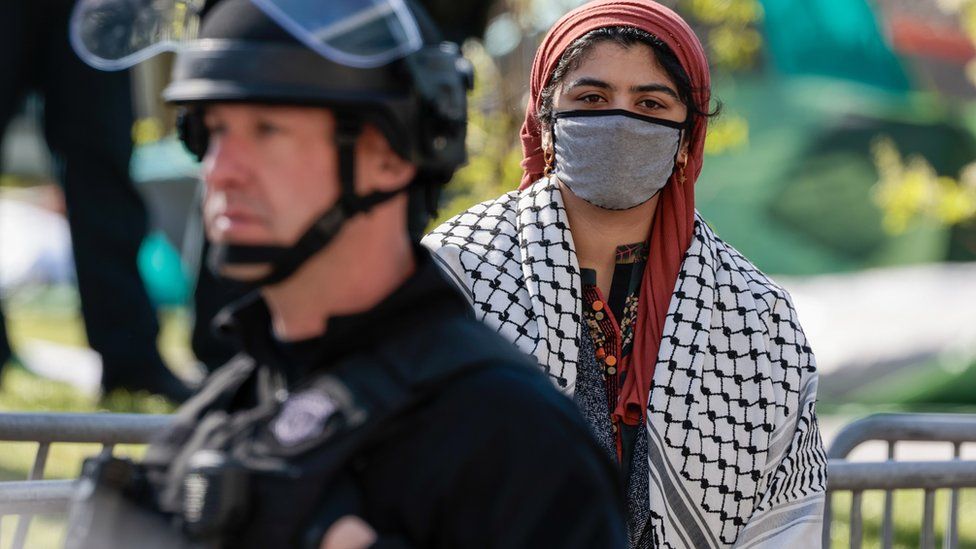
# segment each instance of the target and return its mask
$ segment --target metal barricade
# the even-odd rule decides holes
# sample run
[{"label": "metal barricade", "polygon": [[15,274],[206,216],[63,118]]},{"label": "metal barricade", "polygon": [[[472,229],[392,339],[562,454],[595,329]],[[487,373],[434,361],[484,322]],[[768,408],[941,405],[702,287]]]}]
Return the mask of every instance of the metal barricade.
[{"label": "metal barricade", "polygon": [[0,482],[0,515],[20,515],[12,544],[13,549],[21,549],[24,545],[30,523],[34,515],[63,513],[67,508],[74,484],[74,480],[42,480],[52,443],[93,443],[102,445],[102,451],[112,453],[116,444],[145,444],[172,421],[167,415],[47,413],[0,413],[0,441],[11,442],[35,442],[38,446],[27,480],[23,481]]},{"label": "metal barricade", "polygon": [[[946,530],[945,548],[955,548],[958,544],[959,488],[976,488],[976,461],[959,461],[962,443],[976,442],[976,415],[930,414],[878,414],[850,423],[836,436],[828,452],[828,486],[823,535],[824,546],[828,548],[830,539],[832,494],[839,491],[852,491],[850,540],[852,548],[860,548],[862,535],[861,502],[865,490],[883,490],[885,494],[882,528],[882,547],[891,547],[893,540],[893,490],[922,489],[925,493],[921,547],[934,548],[934,524],[935,490],[951,489],[949,517]],[[171,416],[130,414],[22,413],[0,413],[0,441],[37,443],[38,447],[28,478],[23,481],[0,482],[0,515],[20,515],[12,546],[17,549],[24,546],[29,525],[33,515],[64,513],[70,500],[75,480],[42,480],[51,445],[59,443],[100,443],[104,452],[112,452],[116,444],[146,444],[172,421]],[[903,441],[945,442],[952,445],[954,459],[950,461],[908,462],[894,461],[896,444]],[[858,445],[870,441],[886,441],[888,461],[871,463],[849,462],[845,459]]]},{"label": "metal barricade", "polygon": [[[920,547],[935,549],[935,492],[939,489],[950,489],[949,512],[944,539],[944,548],[951,549],[958,547],[958,529],[959,489],[976,487],[976,461],[960,461],[962,444],[976,442],[976,415],[946,414],[876,414],[849,424],[838,433],[828,451],[828,484],[823,535],[823,547],[829,547],[832,518],[832,493],[839,491],[852,492],[850,536],[850,548],[857,549],[861,548],[863,529],[861,508],[864,490],[884,490],[884,503],[882,521],[882,548],[892,548],[894,531],[893,518],[893,491],[903,489],[924,489],[924,498]],[[905,441],[940,442],[951,444],[954,458],[948,461],[894,461],[896,443]],[[879,441],[887,443],[887,462],[850,462],[845,459],[858,445],[869,441]]]}]

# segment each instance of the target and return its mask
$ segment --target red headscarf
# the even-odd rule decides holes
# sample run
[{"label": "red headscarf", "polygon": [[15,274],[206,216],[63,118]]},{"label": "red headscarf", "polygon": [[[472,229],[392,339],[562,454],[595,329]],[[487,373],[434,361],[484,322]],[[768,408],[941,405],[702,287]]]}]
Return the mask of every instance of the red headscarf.
[{"label": "red headscarf", "polygon": [[[662,191],[652,222],[649,240],[649,255],[641,285],[633,350],[621,366],[627,373],[618,406],[612,414],[629,425],[637,425],[643,420],[666,316],[683,257],[693,237],[695,208],[694,184],[701,172],[707,119],[699,116],[690,135],[688,160],[684,169],[685,183],[680,182],[677,168]],[[542,177],[545,165],[541,145],[541,130],[537,115],[541,93],[563,53],[573,41],[595,29],[616,26],[636,27],[654,35],[669,46],[689,76],[693,91],[692,100],[701,112],[707,112],[710,96],[710,79],[707,60],[700,41],[684,20],[670,9],[651,0],[596,0],[571,11],[559,20],[548,33],[535,56],[531,76],[530,98],[521,132],[523,151],[521,190]]]}]

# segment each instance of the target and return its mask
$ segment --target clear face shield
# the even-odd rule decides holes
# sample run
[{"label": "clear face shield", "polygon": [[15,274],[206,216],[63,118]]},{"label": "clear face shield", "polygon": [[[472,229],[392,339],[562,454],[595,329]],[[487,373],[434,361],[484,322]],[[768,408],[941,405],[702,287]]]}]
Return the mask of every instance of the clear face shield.
[{"label": "clear face shield", "polygon": [[[416,52],[423,44],[416,21],[402,0],[250,0],[253,4],[309,48],[333,62],[356,68],[374,68]],[[164,51],[177,52],[199,35],[200,15],[206,0],[78,0],[70,24],[70,39],[75,50],[86,63],[101,70],[123,70]]]}]

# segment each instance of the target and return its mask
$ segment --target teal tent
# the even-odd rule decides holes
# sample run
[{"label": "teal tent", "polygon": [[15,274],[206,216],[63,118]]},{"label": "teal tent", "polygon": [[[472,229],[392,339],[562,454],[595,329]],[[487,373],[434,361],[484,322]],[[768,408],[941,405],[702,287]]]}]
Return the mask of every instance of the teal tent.
[{"label": "teal tent", "polygon": [[865,0],[761,0],[765,13],[764,32],[770,58],[777,70],[786,75],[811,74],[851,80],[895,91],[908,91],[911,85],[900,60],[885,41],[875,13]]}]

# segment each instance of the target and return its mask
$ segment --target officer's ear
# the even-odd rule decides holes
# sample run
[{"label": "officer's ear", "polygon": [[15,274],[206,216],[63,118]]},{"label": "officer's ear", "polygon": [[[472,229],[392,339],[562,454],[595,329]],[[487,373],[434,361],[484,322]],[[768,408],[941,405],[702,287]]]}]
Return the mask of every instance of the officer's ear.
[{"label": "officer's ear", "polygon": [[357,187],[369,187],[357,189],[361,193],[367,193],[375,191],[387,191],[400,189],[412,180],[416,174],[416,167],[411,163],[395,153],[382,133],[370,124],[364,126],[357,145],[357,175],[362,173],[362,177],[357,177]]}]

